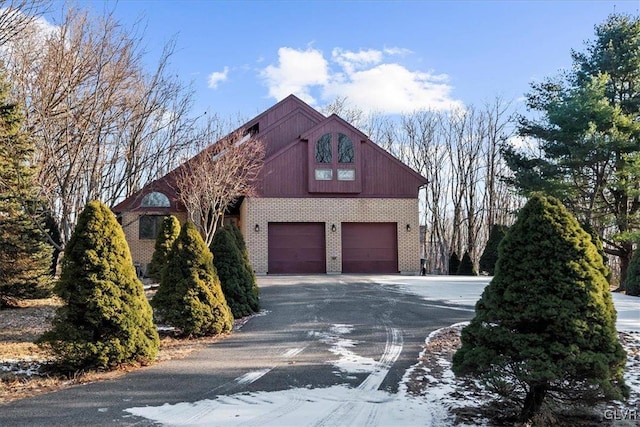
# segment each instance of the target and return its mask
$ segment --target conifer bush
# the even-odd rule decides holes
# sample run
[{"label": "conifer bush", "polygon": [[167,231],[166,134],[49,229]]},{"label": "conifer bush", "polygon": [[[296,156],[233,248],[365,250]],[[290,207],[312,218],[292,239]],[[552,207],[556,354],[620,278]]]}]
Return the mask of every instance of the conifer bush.
[{"label": "conifer bush", "polygon": [[168,256],[174,242],[177,238],[180,232],[180,224],[178,219],[175,216],[171,215],[164,218],[162,222],[161,227],[156,238],[154,250],[147,272],[147,276],[157,281],[160,281],[162,271],[167,262]]},{"label": "conifer bush", "polygon": [[506,234],[508,227],[503,225],[495,224],[491,228],[485,248],[479,260],[479,268],[480,272],[486,272],[489,276],[494,276],[495,265],[498,258],[498,248],[499,244]]},{"label": "conifer bush", "polygon": [[626,294],[634,296],[640,296],[640,248],[636,248],[631,259],[630,264],[628,268],[627,275],[625,282],[625,286]]},{"label": "conifer bush", "polygon": [[225,226],[216,233],[211,245],[214,265],[221,282],[223,292],[232,311],[234,318],[240,318],[257,312],[259,308],[258,290],[254,273],[247,266],[247,261],[238,246],[237,238],[231,226]]},{"label": "conifer bush", "polygon": [[477,275],[477,271],[476,271],[472,260],[470,254],[466,250],[460,263],[457,272],[458,275],[475,276]]},{"label": "conifer bush", "polygon": [[457,253],[455,251],[451,253],[448,264],[448,274],[451,275],[457,275],[460,264],[460,259]]},{"label": "conifer bush", "polygon": [[494,277],[477,303],[475,316],[462,332],[462,346],[454,355],[452,368],[456,376],[480,377],[487,388],[521,405],[520,417],[523,421],[533,419],[549,401],[591,404],[602,400],[619,399],[629,395],[623,377],[626,355],[617,338],[616,315],[606,278],[607,270],[590,237],[557,199],[535,194],[525,205],[501,243]]},{"label": "conifer bush", "polygon": [[233,322],[233,317],[222,290],[221,285],[213,264],[213,256],[193,223],[188,221],[183,226],[178,237],[173,245],[157,291],[151,303],[160,319],[168,324],[180,329],[180,334],[185,337],[197,337],[220,334],[231,330]]},{"label": "conifer bush", "polygon": [[51,350],[56,357],[56,367],[68,372],[89,369],[110,369],[129,364],[148,364],[155,359],[159,346],[159,337],[153,321],[152,310],[144,293],[143,286],[137,277],[125,236],[114,215],[107,206],[97,201],[89,202],[79,217],[75,230],[65,248],[60,279],[56,285],[55,290],[65,304],[58,309],[50,331],[46,332],[40,340],[40,344]]}]

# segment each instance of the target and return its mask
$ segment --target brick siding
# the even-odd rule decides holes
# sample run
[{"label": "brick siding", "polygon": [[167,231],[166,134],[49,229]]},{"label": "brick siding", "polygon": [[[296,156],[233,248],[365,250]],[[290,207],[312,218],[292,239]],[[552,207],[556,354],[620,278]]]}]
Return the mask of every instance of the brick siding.
[{"label": "brick siding", "polygon": [[[257,274],[266,274],[268,267],[268,222],[324,222],[326,227],[327,273],[340,273],[342,267],[341,232],[340,223],[345,222],[396,222],[398,241],[398,268],[402,274],[418,274],[420,266],[420,256],[418,210],[418,199],[374,198],[370,199],[362,198],[246,198],[241,207],[241,218],[240,227],[246,241],[252,265]],[[331,231],[332,224],[336,224],[336,232]],[[257,224],[260,231],[254,231]],[[410,227],[410,232],[406,227],[408,223]]]}]

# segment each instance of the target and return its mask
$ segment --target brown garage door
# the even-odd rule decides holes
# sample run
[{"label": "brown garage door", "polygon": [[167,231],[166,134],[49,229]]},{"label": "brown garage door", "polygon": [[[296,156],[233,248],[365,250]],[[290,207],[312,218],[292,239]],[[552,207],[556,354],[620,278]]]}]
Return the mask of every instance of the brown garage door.
[{"label": "brown garage door", "polygon": [[342,273],[398,273],[397,228],[396,223],[342,223]]},{"label": "brown garage door", "polygon": [[268,223],[268,274],[297,274],[326,273],[325,223]]}]

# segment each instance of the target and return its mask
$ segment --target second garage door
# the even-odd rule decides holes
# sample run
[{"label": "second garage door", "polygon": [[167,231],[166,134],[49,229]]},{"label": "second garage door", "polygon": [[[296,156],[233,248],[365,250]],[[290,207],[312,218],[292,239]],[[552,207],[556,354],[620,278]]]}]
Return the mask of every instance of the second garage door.
[{"label": "second garage door", "polygon": [[342,223],[342,273],[398,273],[397,227],[397,223]]},{"label": "second garage door", "polygon": [[299,274],[326,273],[325,223],[268,223],[268,274]]}]

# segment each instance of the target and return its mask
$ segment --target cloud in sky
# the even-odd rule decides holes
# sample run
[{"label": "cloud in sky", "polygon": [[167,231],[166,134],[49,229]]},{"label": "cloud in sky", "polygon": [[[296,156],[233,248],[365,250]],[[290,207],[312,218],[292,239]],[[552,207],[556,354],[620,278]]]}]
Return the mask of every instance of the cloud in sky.
[{"label": "cloud in sky", "polygon": [[209,74],[208,79],[208,87],[212,89],[217,89],[218,85],[222,82],[227,80],[229,71],[229,67],[225,66],[222,72],[213,72]]},{"label": "cloud in sky", "polygon": [[386,48],[382,50],[373,49],[353,51],[336,48],[332,50],[330,57],[326,57],[321,51],[311,48],[299,50],[288,47],[283,47],[278,50],[278,63],[269,65],[259,73],[269,89],[269,95],[279,100],[292,93],[316,107],[321,102],[329,102],[338,97],[347,97],[351,103],[365,110],[387,113],[404,113],[422,109],[441,110],[448,110],[461,107],[462,103],[451,96],[452,86],[448,85],[448,75],[422,71],[413,71],[393,60],[395,56],[411,54],[409,50],[401,48]]},{"label": "cloud in sky", "polygon": [[309,49],[301,51],[286,47],[283,47],[278,50],[279,60],[278,66],[269,65],[261,71],[261,76],[266,82],[269,89],[269,95],[279,100],[293,93],[308,103],[315,104],[316,100],[311,96],[310,89],[315,86],[325,86],[329,81],[330,76],[328,65],[321,52],[313,49]]}]

